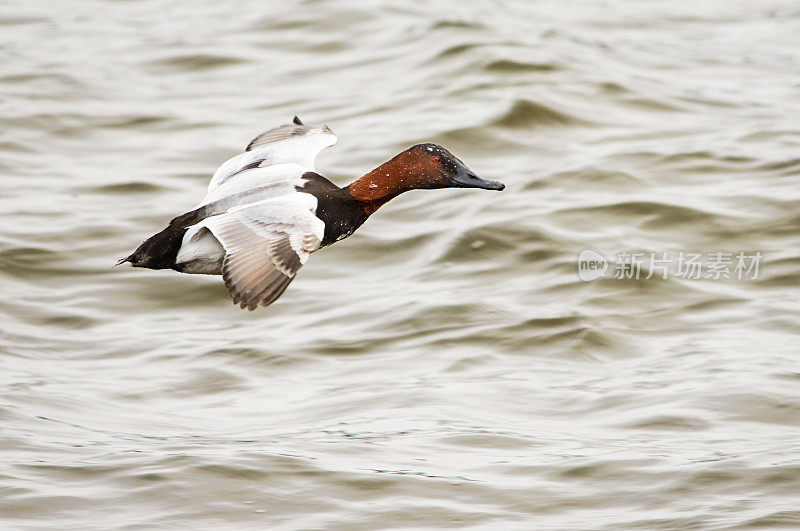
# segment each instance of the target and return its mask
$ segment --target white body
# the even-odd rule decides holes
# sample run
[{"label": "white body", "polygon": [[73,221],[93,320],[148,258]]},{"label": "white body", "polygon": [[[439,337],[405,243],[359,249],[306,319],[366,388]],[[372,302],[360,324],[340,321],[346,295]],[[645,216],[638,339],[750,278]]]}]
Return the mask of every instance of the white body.
[{"label": "white body", "polygon": [[230,159],[221,165],[212,178],[206,195],[196,208],[207,208],[205,219],[188,228],[183,237],[176,259],[176,267],[186,273],[221,274],[236,301],[252,309],[259,304],[268,304],[279,296],[311,253],[318,249],[324,236],[325,224],[315,216],[318,201],[312,194],[297,191],[304,183],[303,174],[315,171],[314,162],[318,152],[336,143],[336,137],[327,127],[312,129],[303,127],[285,126],[264,133],[252,142],[249,150]]}]

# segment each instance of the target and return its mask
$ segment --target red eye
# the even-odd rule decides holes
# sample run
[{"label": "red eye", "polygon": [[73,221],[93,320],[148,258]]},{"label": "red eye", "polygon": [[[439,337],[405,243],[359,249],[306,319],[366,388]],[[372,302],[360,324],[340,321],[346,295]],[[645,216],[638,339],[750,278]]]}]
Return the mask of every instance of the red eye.
[{"label": "red eye", "polygon": [[434,156],[431,160],[433,161],[431,162],[437,163],[439,162],[439,158],[438,156]]}]

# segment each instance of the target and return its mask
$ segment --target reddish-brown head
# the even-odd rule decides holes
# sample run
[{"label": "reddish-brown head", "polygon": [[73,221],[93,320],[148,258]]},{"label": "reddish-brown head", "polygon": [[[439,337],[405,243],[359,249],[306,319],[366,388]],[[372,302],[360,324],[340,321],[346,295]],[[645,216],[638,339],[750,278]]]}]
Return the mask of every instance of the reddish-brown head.
[{"label": "reddish-brown head", "polygon": [[416,145],[404,151],[348,186],[348,190],[353,197],[360,201],[369,203],[368,213],[371,213],[387,201],[406,191],[416,189],[432,189],[453,187],[476,188],[491,190],[503,190],[505,186],[501,182],[484,180],[477,176],[461,161],[444,148],[438,145],[426,143]]}]

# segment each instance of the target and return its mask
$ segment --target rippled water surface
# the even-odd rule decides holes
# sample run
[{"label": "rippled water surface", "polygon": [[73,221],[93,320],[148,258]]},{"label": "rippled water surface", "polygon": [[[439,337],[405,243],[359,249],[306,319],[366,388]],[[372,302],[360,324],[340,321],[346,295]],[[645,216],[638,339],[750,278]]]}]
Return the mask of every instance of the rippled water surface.
[{"label": "rippled water surface", "polygon": [[[3,528],[367,528],[465,526],[508,528],[655,528],[800,527],[800,291],[800,8],[794,2],[455,2],[403,3],[339,1],[277,2],[12,2],[0,6],[0,517]],[[263,130],[288,121],[294,114],[336,130],[340,142],[317,159],[319,170],[342,185],[416,142],[445,144],[481,176],[505,181],[507,191],[444,190],[408,193],[380,210],[354,237],[315,254],[277,304],[251,313],[235,308],[219,278],[111,266],[200,199],[215,168]],[[622,251],[762,254],[758,279],[614,278],[615,258]],[[577,256],[589,248],[612,260],[606,278],[584,283],[578,276]]]}]

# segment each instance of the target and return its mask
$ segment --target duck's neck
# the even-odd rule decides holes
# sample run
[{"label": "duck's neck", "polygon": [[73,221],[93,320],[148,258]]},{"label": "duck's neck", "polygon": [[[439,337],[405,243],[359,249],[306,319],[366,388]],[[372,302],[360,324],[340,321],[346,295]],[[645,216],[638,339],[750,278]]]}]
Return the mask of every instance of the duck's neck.
[{"label": "duck's neck", "polygon": [[363,204],[364,210],[369,214],[375,212],[379,207],[400,194],[411,189],[411,175],[405,175],[406,172],[400,171],[393,162],[389,161],[371,171],[350,184],[345,188],[352,197]]}]

